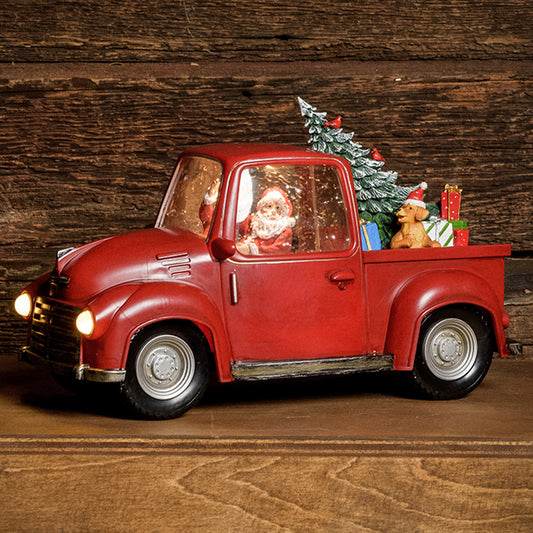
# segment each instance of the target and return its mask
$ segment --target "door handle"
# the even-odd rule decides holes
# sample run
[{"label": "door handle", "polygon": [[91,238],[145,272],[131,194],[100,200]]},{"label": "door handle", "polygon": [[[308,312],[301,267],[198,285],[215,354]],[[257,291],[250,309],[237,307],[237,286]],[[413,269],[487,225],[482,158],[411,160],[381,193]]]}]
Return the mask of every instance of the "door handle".
[{"label": "door handle", "polygon": [[330,274],[329,278],[332,283],[337,283],[340,290],[345,290],[348,283],[355,281],[355,275],[353,271],[349,270],[342,270],[340,271],[336,271]]}]

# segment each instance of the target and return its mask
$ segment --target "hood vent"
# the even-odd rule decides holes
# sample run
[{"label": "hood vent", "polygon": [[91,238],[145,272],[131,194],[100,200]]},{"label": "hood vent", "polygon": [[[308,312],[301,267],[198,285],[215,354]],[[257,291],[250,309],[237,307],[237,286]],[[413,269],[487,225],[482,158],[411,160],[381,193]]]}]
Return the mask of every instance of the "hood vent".
[{"label": "hood vent", "polygon": [[167,269],[171,278],[183,278],[191,276],[191,262],[189,254],[186,252],[181,252],[179,253],[169,253],[156,255],[157,260]]}]

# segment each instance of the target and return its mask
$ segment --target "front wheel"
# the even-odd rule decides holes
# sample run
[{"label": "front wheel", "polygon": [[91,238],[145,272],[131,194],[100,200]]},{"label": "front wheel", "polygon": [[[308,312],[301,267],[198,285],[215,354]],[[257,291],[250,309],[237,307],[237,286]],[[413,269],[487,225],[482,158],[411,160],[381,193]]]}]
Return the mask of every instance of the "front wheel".
[{"label": "front wheel", "polygon": [[208,359],[204,339],[198,332],[191,328],[154,327],[136,337],[132,342],[126,368],[126,377],[122,387],[122,396],[126,404],[136,415],[149,419],[166,419],[178,417],[193,406],[200,398],[204,391],[208,380]]},{"label": "front wheel", "polygon": [[485,318],[479,313],[471,309],[453,307],[439,310],[431,314],[422,324],[414,366],[411,376],[415,389],[426,398],[440,400],[461,398],[478,386],[488,372],[492,359],[491,330]]}]

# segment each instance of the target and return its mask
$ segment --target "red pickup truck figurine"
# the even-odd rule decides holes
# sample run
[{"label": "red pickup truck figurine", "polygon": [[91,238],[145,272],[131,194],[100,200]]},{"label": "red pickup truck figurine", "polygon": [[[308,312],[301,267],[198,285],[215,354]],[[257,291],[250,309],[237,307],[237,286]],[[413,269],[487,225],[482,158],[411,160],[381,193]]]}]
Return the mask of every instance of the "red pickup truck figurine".
[{"label": "red pickup truck figurine", "polygon": [[212,372],[220,382],[309,376],[383,370],[405,371],[419,393],[429,399],[452,399],[464,396],[481,383],[489,368],[494,350],[506,356],[504,329],[510,322],[503,308],[504,256],[510,255],[510,245],[495,245],[362,251],[359,220],[350,167],[346,160],[306,149],[279,145],[249,143],[213,145],[189,149],[180,156],[153,228],[130,232],[58,252],[55,268],[29,285],[17,299],[15,307],[29,324],[28,343],[21,351],[21,359],[47,363],[55,375],[74,384],[82,381],[119,382],[121,397],[137,416],[152,419],[177,418],[200,399]]}]

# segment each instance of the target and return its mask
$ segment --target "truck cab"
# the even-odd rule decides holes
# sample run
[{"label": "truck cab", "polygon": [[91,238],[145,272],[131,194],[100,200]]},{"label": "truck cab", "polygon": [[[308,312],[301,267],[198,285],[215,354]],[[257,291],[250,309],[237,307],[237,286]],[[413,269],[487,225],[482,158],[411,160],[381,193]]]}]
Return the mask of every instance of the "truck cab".
[{"label": "truck cab", "polygon": [[464,396],[479,384],[488,370],[494,349],[505,354],[504,328],[509,322],[503,310],[503,257],[510,254],[510,246],[500,245],[454,249],[362,251],[357,203],[349,163],[341,158],[291,146],[251,143],[210,145],[186,150],[179,158],[153,228],[130,232],[58,252],[55,269],[29,285],[16,301],[16,308],[28,322],[28,340],[20,358],[48,364],[54,374],[74,383],[84,381],[120,382],[121,398],[135,414],[152,419],[179,417],[199,400],[212,374],[221,382],[385,370],[406,370],[417,390],[428,398],[443,399]]}]

